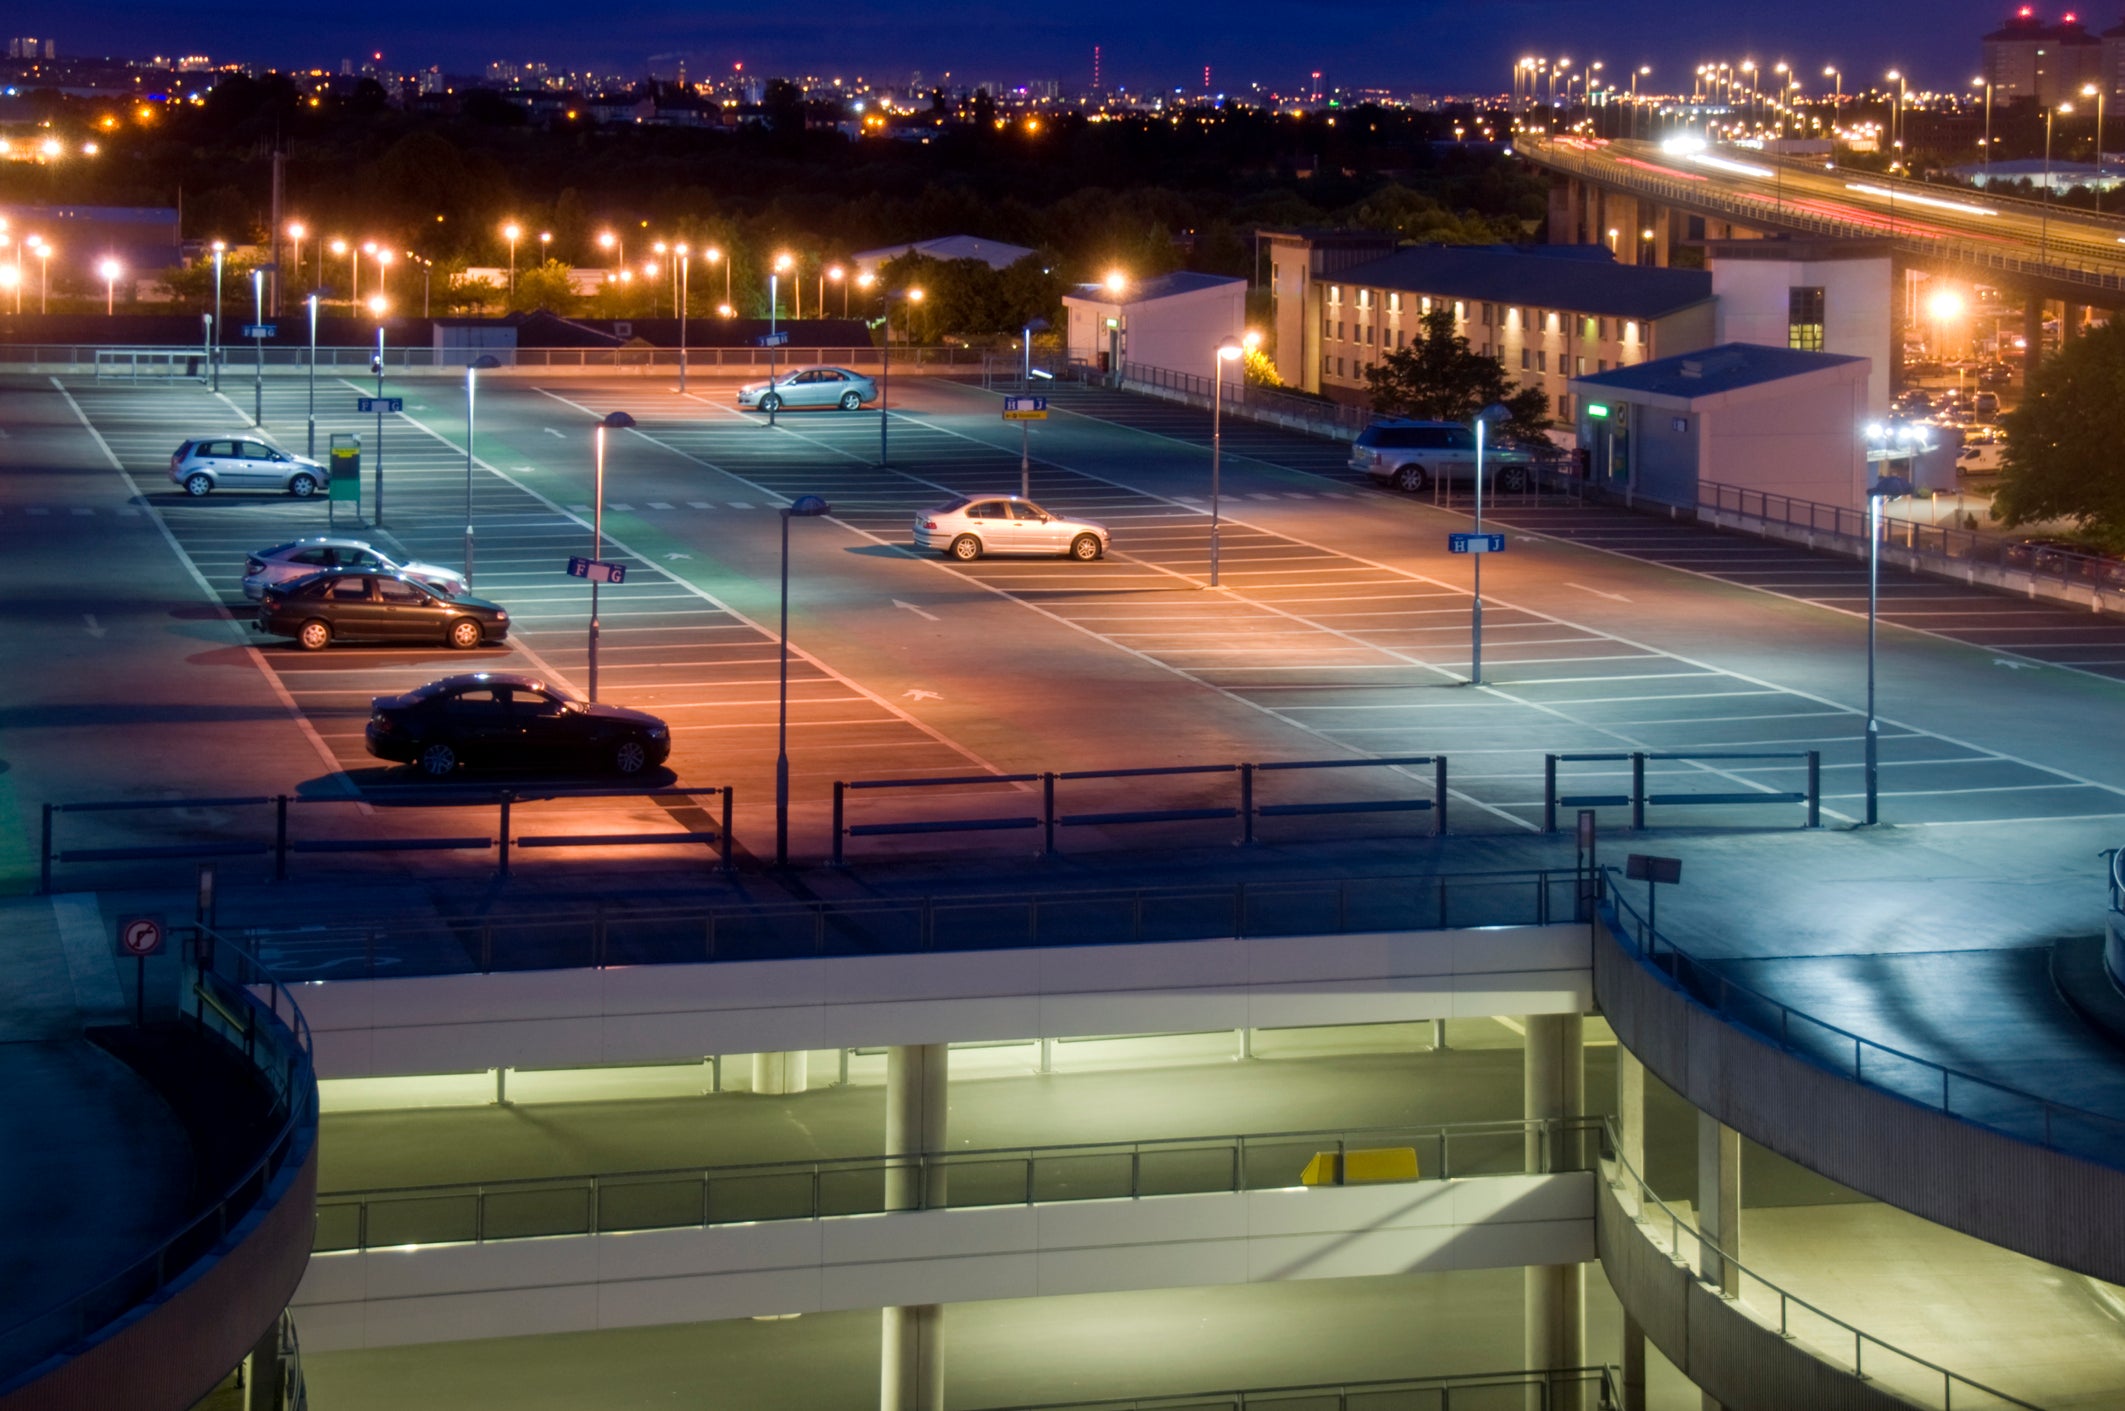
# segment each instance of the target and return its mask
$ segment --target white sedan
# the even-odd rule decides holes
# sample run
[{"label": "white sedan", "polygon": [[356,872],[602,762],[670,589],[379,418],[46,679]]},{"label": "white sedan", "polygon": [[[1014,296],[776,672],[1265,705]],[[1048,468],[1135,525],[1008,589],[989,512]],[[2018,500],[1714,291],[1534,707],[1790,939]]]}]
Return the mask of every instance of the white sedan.
[{"label": "white sedan", "polygon": [[775,376],[772,380],[747,384],[738,389],[737,402],[740,407],[772,412],[780,409],[803,408],[834,408],[852,412],[877,398],[877,384],[870,378],[845,368],[821,366],[795,369]]},{"label": "white sedan", "polygon": [[362,540],[318,536],[303,538],[247,555],[242,585],[246,599],[261,601],[265,586],[288,581],[332,568],[403,574],[455,599],[469,589],[465,576],[456,570],[422,562],[399,562]]},{"label": "white sedan", "polygon": [[961,561],[972,561],[986,554],[1067,555],[1081,562],[1095,561],[1105,554],[1110,537],[1105,525],[1052,513],[1019,496],[962,497],[914,516],[913,542],[916,549],[942,552]]}]

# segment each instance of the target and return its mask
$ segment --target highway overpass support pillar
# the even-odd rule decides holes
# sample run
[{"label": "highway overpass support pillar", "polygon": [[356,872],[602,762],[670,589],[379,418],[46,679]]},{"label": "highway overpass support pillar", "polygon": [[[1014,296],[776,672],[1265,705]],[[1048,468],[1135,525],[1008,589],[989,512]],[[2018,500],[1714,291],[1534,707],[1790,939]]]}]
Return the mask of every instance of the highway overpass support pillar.
[{"label": "highway overpass support pillar", "polygon": [[2046,302],[2039,294],[2031,293],[2025,302],[2024,315],[2024,338],[2023,371],[2025,387],[2041,361]]},{"label": "highway overpass support pillar", "polygon": [[[1523,1071],[1524,1117],[1534,1120],[1577,1117],[1584,1113],[1584,1074],[1583,1017],[1576,1014],[1527,1016]],[[1524,1271],[1524,1346],[1526,1367],[1566,1369],[1584,1364],[1584,1267],[1575,1265],[1531,1266]],[[1527,1138],[1529,1170],[1539,1170],[1543,1144],[1549,1140],[1552,1169],[1568,1169],[1583,1164],[1589,1156],[1577,1138],[1549,1138],[1533,1130]],[[1577,1384],[1554,1384],[1548,1405],[1559,1411],[1576,1411]]]},{"label": "highway overpass support pillar", "polygon": [[[887,1053],[885,1156],[929,1156],[946,1151],[948,1144],[948,1045],[940,1044],[890,1046]],[[943,1411],[944,1306],[930,1304],[882,1309],[880,1381],[880,1411]],[[940,1209],[947,1199],[944,1168],[919,1161],[887,1167],[885,1203],[889,1210]]]},{"label": "highway overpass support pillar", "polygon": [[1550,192],[1548,243],[1558,245],[1582,243],[1586,226],[1587,204],[1587,185],[1576,178],[1566,177],[1552,185]]}]

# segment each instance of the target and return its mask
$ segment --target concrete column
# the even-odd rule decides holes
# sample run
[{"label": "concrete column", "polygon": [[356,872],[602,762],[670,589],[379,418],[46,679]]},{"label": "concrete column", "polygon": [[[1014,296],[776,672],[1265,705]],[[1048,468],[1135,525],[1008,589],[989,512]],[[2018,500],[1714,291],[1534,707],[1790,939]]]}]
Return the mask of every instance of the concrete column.
[{"label": "concrete column", "polygon": [[762,1095],[778,1095],[804,1093],[808,1088],[808,1051],[792,1051],[788,1052],[756,1053],[751,1056],[751,1092]]},{"label": "concrete column", "polygon": [[1621,1377],[1622,1411],[1647,1411],[1646,1338],[1642,1327],[1626,1313],[1623,1320],[1621,1362]]},{"label": "concrete column", "polygon": [[2088,312],[2088,306],[2071,303],[2066,303],[2061,305],[2061,345],[2078,337],[2081,331],[2081,326]]},{"label": "concrete column", "polygon": [[1643,1063],[1627,1048],[1619,1044],[1616,1053],[1617,1096],[1616,1102],[1619,1157],[1642,1179],[1645,1173],[1645,1071]]},{"label": "concrete column", "polygon": [[[1707,1242],[1700,1249],[1700,1275],[1730,1298],[1739,1295],[1739,1271],[1732,1261],[1742,1259],[1740,1219],[1741,1185],[1741,1157],[1740,1134],[1703,1111],[1698,1114],[1698,1225]],[[1710,1246],[1715,1243],[1725,1251],[1725,1258]]]},{"label": "concrete column", "polygon": [[283,1411],[283,1375],[279,1318],[276,1318],[260,1337],[251,1352],[245,1384],[245,1411]]},{"label": "concrete column", "polygon": [[1435,1018],[1430,1021],[1431,1031],[1431,1046],[1434,1051],[1444,1051],[1447,1047],[1446,1019],[1441,1018]]},{"label": "concrete column", "polygon": [[[947,1149],[948,1047],[942,1044],[889,1047],[887,1061],[885,1156],[939,1154]],[[938,1208],[944,1205],[946,1185],[942,1166],[888,1166],[885,1195],[888,1210]]]},{"label": "concrete column", "polygon": [[2024,335],[2025,341],[2023,373],[2026,387],[2027,381],[2035,372],[2042,358],[2043,324],[2045,313],[2045,302],[2040,296],[2032,294],[2025,300],[2024,319]]},{"label": "concrete column", "polygon": [[[1524,1116],[1530,1120],[1577,1117],[1584,1112],[1583,1016],[1569,1014],[1526,1017],[1523,1068]],[[1580,1265],[1530,1266],[1524,1272],[1524,1362],[1529,1369],[1578,1367],[1584,1363],[1584,1269]],[[1527,1138],[1528,1170],[1539,1170],[1547,1141],[1551,1169],[1571,1169],[1581,1163],[1584,1154],[1579,1139],[1531,1130]],[[1573,1384],[1561,1383],[1551,1387],[1553,1411],[1573,1411],[1577,1404]]]},{"label": "concrete column", "polygon": [[[948,1146],[948,1047],[944,1044],[892,1046],[887,1053],[886,1156],[942,1153]],[[931,1304],[882,1309],[880,1411],[943,1411],[943,1306]],[[888,1210],[938,1209],[945,1204],[946,1186],[943,1167],[887,1167],[885,1200]]]},{"label": "concrete column", "polygon": [[880,1411],[943,1411],[943,1305],[889,1307],[882,1309]]}]

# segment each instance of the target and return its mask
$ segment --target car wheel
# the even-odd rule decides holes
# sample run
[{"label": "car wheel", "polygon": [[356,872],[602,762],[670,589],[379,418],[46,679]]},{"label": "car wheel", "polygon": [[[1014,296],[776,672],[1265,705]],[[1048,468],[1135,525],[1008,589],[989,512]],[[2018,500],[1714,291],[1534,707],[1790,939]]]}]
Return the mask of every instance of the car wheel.
[{"label": "car wheel", "polygon": [[981,543],[974,535],[961,535],[951,542],[948,552],[950,556],[964,562],[974,561],[981,556]]},{"label": "car wheel", "polygon": [[1087,533],[1077,536],[1072,542],[1070,549],[1070,556],[1081,562],[1089,562],[1101,558],[1102,550],[1100,542],[1096,535]]},{"label": "car wheel", "polygon": [[648,765],[649,752],[643,741],[636,737],[630,737],[621,741],[612,752],[611,761],[614,772],[623,776],[631,776],[641,773]]},{"label": "car wheel", "polygon": [[291,478],[288,484],[288,493],[295,498],[302,499],[310,498],[316,488],[315,478],[307,474],[299,474]]},{"label": "car wheel", "polygon": [[454,772],[459,763],[458,753],[451,744],[438,741],[422,746],[416,765],[424,774],[434,778],[444,777]]},{"label": "car wheel", "polygon": [[330,644],[332,633],[329,624],[321,620],[313,619],[305,622],[299,628],[296,639],[298,643],[303,649],[312,651],[321,650]]},{"label": "car wheel", "polygon": [[857,411],[860,407],[863,400],[857,392],[851,391],[843,394],[840,400],[840,407],[845,411]]},{"label": "car wheel", "polygon": [[1518,493],[1528,489],[1529,477],[1527,468],[1519,466],[1510,466],[1501,471],[1499,479],[1500,488],[1507,492]]},{"label": "car wheel", "polygon": [[760,410],[771,413],[776,412],[782,405],[782,399],[779,394],[769,393],[761,397],[758,404]]},{"label": "car wheel", "polygon": [[196,472],[184,479],[183,486],[186,493],[193,497],[204,497],[212,488],[212,480],[203,473]]},{"label": "car wheel", "polygon": [[1422,466],[1412,465],[1405,465],[1396,472],[1394,482],[1397,487],[1407,493],[1418,493],[1425,489],[1429,483],[1429,478]]},{"label": "car wheel", "polygon": [[476,648],[482,644],[483,634],[480,624],[472,619],[459,619],[451,624],[446,635],[446,640],[449,646],[460,650]]}]

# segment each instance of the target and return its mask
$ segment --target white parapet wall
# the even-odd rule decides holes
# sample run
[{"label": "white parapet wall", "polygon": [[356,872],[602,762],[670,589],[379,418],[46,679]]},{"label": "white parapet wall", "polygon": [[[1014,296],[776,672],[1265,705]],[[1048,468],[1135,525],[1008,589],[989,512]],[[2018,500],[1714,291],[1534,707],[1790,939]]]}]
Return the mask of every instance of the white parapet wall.
[{"label": "white parapet wall", "polygon": [[300,995],[315,1038],[317,1071],[325,1079],[682,1060],[706,1054],[1486,1017],[1586,1012],[1593,1004],[1589,929],[1566,925],[1191,941],[462,975],[306,984]]},{"label": "white parapet wall", "polygon": [[1595,1258],[1595,1176],[1573,1172],[1360,1186],[1304,1188],[931,1211],[316,1255],[293,1302],[306,1350],[338,1350],[902,1305],[1384,1274],[1582,1263]]}]

